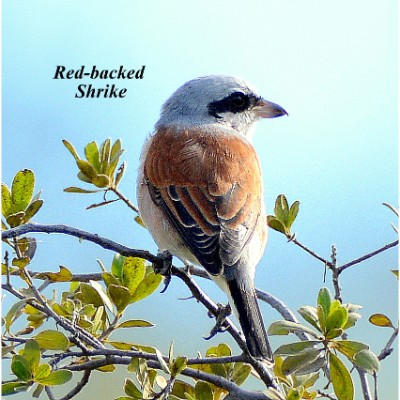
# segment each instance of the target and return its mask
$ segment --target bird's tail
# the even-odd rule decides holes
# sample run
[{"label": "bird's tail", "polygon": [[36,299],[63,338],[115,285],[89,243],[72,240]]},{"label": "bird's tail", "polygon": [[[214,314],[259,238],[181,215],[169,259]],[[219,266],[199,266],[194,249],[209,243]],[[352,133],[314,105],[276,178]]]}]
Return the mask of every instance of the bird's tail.
[{"label": "bird's tail", "polygon": [[227,283],[229,290],[231,299],[245,338],[249,352],[252,356],[263,361],[272,366],[273,362],[273,356],[258,304],[256,293],[254,285],[250,279],[242,276],[239,280],[236,276],[236,279],[228,280]]}]

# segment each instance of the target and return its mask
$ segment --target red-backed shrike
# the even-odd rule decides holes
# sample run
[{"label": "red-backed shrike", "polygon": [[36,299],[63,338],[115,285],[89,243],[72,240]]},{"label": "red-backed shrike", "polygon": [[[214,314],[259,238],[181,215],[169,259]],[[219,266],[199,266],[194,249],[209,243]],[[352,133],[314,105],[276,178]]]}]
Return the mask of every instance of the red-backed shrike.
[{"label": "red-backed shrike", "polygon": [[263,253],[267,238],[267,231],[260,163],[255,150],[250,142],[255,122],[261,118],[271,118],[287,115],[286,111],[278,105],[265,100],[249,85],[236,77],[214,75],[197,78],[184,84],[164,104],[154,132],[146,142],[142,151],[138,183],[138,203],[141,217],[161,251],[167,250],[185,262],[203,266],[210,276],[226,293],[242,327],[249,353],[256,358],[269,362],[274,361],[257,301],[254,284],[255,268]]}]

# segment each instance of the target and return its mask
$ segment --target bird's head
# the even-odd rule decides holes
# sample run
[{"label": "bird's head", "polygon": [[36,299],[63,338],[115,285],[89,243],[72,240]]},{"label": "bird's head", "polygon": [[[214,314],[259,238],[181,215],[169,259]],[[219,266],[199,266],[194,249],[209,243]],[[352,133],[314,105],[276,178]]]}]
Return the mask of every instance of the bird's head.
[{"label": "bird's head", "polygon": [[221,75],[212,75],[197,78],[186,83],[175,91],[162,107],[161,116],[155,128],[175,124],[189,127],[213,124],[221,124],[232,128],[244,136],[249,136],[256,121],[261,118],[272,118],[287,115],[286,111],[278,105],[264,99],[258,94],[257,90],[239,78]]}]

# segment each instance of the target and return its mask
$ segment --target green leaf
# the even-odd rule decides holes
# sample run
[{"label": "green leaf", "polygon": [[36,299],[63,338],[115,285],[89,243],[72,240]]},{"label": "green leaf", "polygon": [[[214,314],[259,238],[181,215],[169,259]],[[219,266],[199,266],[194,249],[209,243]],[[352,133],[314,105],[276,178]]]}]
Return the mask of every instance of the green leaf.
[{"label": "green leaf", "polygon": [[340,329],[344,327],[347,321],[348,316],[348,312],[346,308],[340,305],[340,302],[338,307],[334,307],[335,301],[332,305],[331,311],[328,316],[326,322],[326,328],[327,332],[331,331],[333,329]]},{"label": "green leaf", "polygon": [[314,373],[320,370],[325,366],[326,362],[326,358],[321,354],[321,356],[312,361],[298,369],[296,372],[296,377],[298,376],[302,376]]},{"label": "green leaf", "polygon": [[68,349],[69,345],[69,341],[67,337],[61,332],[53,330],[44,330],[36,335],[34,339],[36,340],[40,347],[45,349],[52,350],[62,350],[64,351]]},{"label": "green leaf", "polygon": [[270,215],[268,215],[267,218],[267,223],[269,227],[273,229],[286,235],[286,228],[282,222],[274,216]]},{"label": "green leaf", "polygon": [[328,288],[321,288],[318,295],[317,304],[321,306],[324,313],[326,319],[329,314],[330,310],[332,301],[331,295]]},{"label": "green leaf", "polygon": [[4,318],[5,322],[5,328],[7,333],[9,333],[9,330],[11,326],[21,314],[23,309],[26,305],[26,300],[22,300],[13,304],[9,311],[7,313]]},{"label": "green leaf", "polygon": [[4,217],[8,217],[12,212],[11,192],[7,185],[6,186],[3,182],[1,185],[2,205],[2,214]]},{"label": "green leaf", "polygon": [[132,380],[131,380],[127,378],[125,379],[124,388],[124,392],[129,396],[132,398],[137,399],[141,399],[142,397],[142,393],[135,385]]},{"label": "green leaf", "polygon": [[320,331],[320,328],[318,322],[318,317],[317,310],[315,307],[311,306],[303,306],[298,309],[299,314],[309,323],[315,328]]},{"label": "green leaf", "polygon": [[130,301],[131,303],[139,301],[147,297],[153,293],[159,286],[162,280],[161,274],[156,274],[152,272],[146,276],[140,283],[132,295]]},{"label": "green leaf", "polygon": [[308,349],[310,350],[305,350],[298,354],[298,355],[286,357],[283,362],[281,367],[282,371],[285,375],[289,375],[305,367],[310,364],[314,363],[317,359],[321,358],[322,350],[318,349]]},{"label": "green leaf", "polygon": [[28,362],[23,356],[19,355],[14,355],[12,359],[11,365],[11,369],[12,371],[17,377],[18,378],[23,381],[28,381],[30,380],[32,376],[32,372],[29,366]]},{"label": "green leaf", "polygon": [[314,337],[318,339],[319,337],[318,333],[307,327],[301,324],[294,322],[283,320],[279,320],[281,321],[276,321],[271,324],[268,330],[268,335],[286,335],[290,333],[301,332],[307,333]]},{"label": "green leaf", "polygon": [[104,323],[103,320],[103,316],[106,317],[105,312],[105,307],[103,306],[101,306],[96,309],[95,315],[92,322],[93,324],[91,330],[92,333],[96,333],[102,327]]},{"label": "green leaf", "polygon": [[378,314],[374,314],[369,317],[369,322],[374,325],[381,327],[389,327],[394,328],[392,321],[386,315],[377,313]]},{"label": "green leaf", "polygon": [[277,198],[275,202],[275,203],[274,211],[276,216],[286,227],[287,225],[289,212],[289,208],[287,199],[284,194],[280,194]]},{"label": "green leaf", "polygon": [[171,366],[171,376],[174,377],[175,377],[181,373],[187,366],[187,364],[188,358],[186,357],[179,356],[173,363]]},{"label": "green leaf", "polygon": [[73,193],[79,193],[88,194],[97,193],[101,191],[99,190],[90,190],[84,189],[77,187],[69,187],[64,189],[64,192]]},{"label": "green leaf", "polygon": [[37,200],[29,204],[25,212],[24,221],[25,224],[27,222],[39,211],[43,204],[43,200]]},{"label": "green leaf", "polygon": [[250,374],[252,369],[250,365],[236,362],[234,366],[233,372],[231,376],[231,380],[237,385],[239,386],[244,383]]},{"label": "green leaf", "polygon": [[32,198],[33,194],[35,180],[33,171],[26,169],[18,172],[17,173],[14,178],[11,189],[12,213],[16,213],[22,211],[24,211],[29,204]]},{"label": "green leaf", "polygon": [[118,139],[113,145],[111,150],[108,175],[111,177],[114,173],[117,165],[119,161],[120,157],[124,152],[124,151],[121,147],[121,141]]},{"label": "green leaf", "polygon": [[125,260],[126,257],[123,256],[117,253],[114,256],[112,263],[111,269],[111,273],[117,278],[122,280],[123,276],[123,267]]},{"label": "green leaf", "polygon": [[291,206],[289,210],[288,223],[288,227],[290,228],[293,223],[298,215],[300,202],[299,201],[295,201]]},{"label": "green leaf", "polygon": [[136,319],[134,320],[129,320],[125,321],[120,324],[116,326],[116,329],[122,328],[141,327],[154,327],[155,325],[150,322],[144,320]]},{"label": "green leaf", "polygon": [[355,365],[359,367],[365,371],[371,374],[378,372],[379,368],[379,360],[375,354],[374,353],[367,349],[363,349],[355,354],[353,361]]},{"label": "green leaf", "polygon": [[194,397],[194,388],[189,384],[188,383],[181,380],[177,379],[174,383],[171,394],[175,396],[180,399],[187,399],[186,394],[188,394],[193,397]]},{"label": "green leaf", "polygon": [[155,349],[155,352],[158,360],[163,371],[168,374],[171,374],[170,370],[161,353],[158,349]]},{"label": "green leaf", "polygon": [[319,341],[301,341],[303,342],[298,342],[290,344],[282,345],[275,351],[276,356],[277,355],[296,355],[302,352],[302,351],[309,350],[322,343]]},{"label": "green leaf", "polygon": [[107,174],[109,165],[110,155],[110,148],[111,142],[109,138],[102,143],[100,150],[100,171],[105,174]]},{"label": "green leaf", "polygon": [[122,148],[121,141],[120,139],[117,139],[112,146],[110,156],[110,162],[112,162],[116,159],[118,160],[121,154],[121,152],[123,152]]},{"label": "green leaf", "polygon": [[110,364],[106,365],[96,368],[96,370],[101,372],[106,373],[114,372],[116,370],[116,366],[113,364]]},{"label": "green leaf", "polygon": [[92,184],[90,183],[92,183],[92,179],[88,177],[83,173],[80,170],[77,175],[78,179],[84,182]]},{"label": "green leaf", "polygon": [[[109,297],[105,292],[103,288],[98,282],[94,281],[90,281],[91,287],[95,290],[97,294],[101,299],[102,304],[99,305],[103,305],[104,304],[111,312],[113,309],[113,303],[112,303],[110,298]],[[97,305],[95,304],[94,304],[95,306]]]},{"label": "green leaf", "polygon": [[301,376],[296,376],[296,381],[300,382],[301,386],[302,386],[307,389],[308,388],[312,387],[318,379],[319,377],[319,372],[318,372],[310,374]]},{"label": "green leaf", "polygon": [[359,319],[361,318],[361,314],[354,312],[349,312],[348,315],[347,321],[343,329],[346,330],[354,326],[358,320]]},{"label": "green leaf", "polygon": [[97,172],[96,172],[91,164],[85,160],[80,159],[76,161],[78,167],[81,173],[85,175],[89,180],[91,183],[96,176],[97,176]]},{"label": "green leaf", "polygon": [[346,340],[341,340],[339,341],[335,341],[333,345],[337,350],[346,356],[349,360],[353,362],[354,357],[356,353],[360,352],[361,350],[365,350],[369,349],[369,346],[365,344],[359,342]]},{"label": "green leaf", "polygon": [[196,400],[213,400],[213,391],[209,384],[203,381],[198,381],[195,386],[195,396]]},{"label": "green leaf", "polygon": [[34,380],[37,382],[48,377],[49,376],[51,372],[51,368],[49,364],[41,364],[37,369],[35,372],[34,376]]},{"label": "green leaf", "polygon": [[40,354],[40,349],[39,345],[35,340],[29,339],[25,344],[25,346],[22,354],[26,361],[27,361],[29,368],[31,371],[35,371],[39,365],[41,353]]},{"label": "green leaf", "polygon": [[35,398],[39,398],[41,394],[45,388],[46,387],[40,384],[37,384],[35,389],[32,394],[32,397]]},{"label": "green leaf", "polygon": [[122,285],[121,281],[117,278],[111,273],[107,272],[103,272],[102,275],[103,280],[105,283],[107,287],[112,284],[117,286]]},{"label": "green leaf", "polygon": [[87,160],[93,167],[97,172],[100,172],[100,159],[98,146],[96,142],[92,141],[84,148],[85,156]]},{"label": "green leaf", "polygon": [[230,356],[232,355],[232,351],[230,347],[226,344],[225,343],[221,343],[217,346],[214,346],[209,348],[206,353],[206,357],[223,357]]},{"label": "green leaf", "polygon": [[61,385],[67,382],[72,378],[73,374],[71,371],[63,369],[62,369],[51,372],[47,377],[40,378],[42,379],[38,379],[35,381],[45,386],[52,386]]},{"label": "green leaf", "polygon": [[91,183],[100,188],[102,188],[109,187],[110,183],[109,177],[107,175],[103,174],[99,174],[94,177],[93,176]]},{"label": "green leaf", "polygon": [[25,215],[25,213],[24,211],[20,211],[20,212],[13,214],[10,215],[6,218],[7,222],[10,226],[11,227],[15,227],[20,225],[23,223],[23,219]]},{"label": "green leaf", "polygon": [[145,276],[145,270],[146,272],[145,264],[145,260],[137,257],[126,257],[124,261],[122,272],[123,274],[122,281],[124,285],[128,288],[131,294],[133,294],[139,285],[143,280]]},{"label": "green leaf", "polygon": [[30,260],[28,257],[21,257],[19,258],[14,258],[12,261],[12,265],[18,267],[19,269],[23,269],[24,268],[29,264]]},{"label": "green leaf", "polygon": [[118,285],[119,286],[112,284],[108,286],[107,291],[108,289],[108,294],[112,301],[115,305],[119,313],[123,312],[128,304],[129,304],[131,296],[129,291],[126,287]]},{"label": "green leaf", "polygon": [[326,337],[327,340],[331,340],[338,337],[342,335],[344,331],[342,328],[335,328],[331,329],[327,332]]},{"label": "green leaf", "polygon": [[23,382],[8,382],[2,384],[2,396],[5,396],[15,394],[22,391],[25,391],[31,386]]},{"label": "green leaf", "polygon": [[79,159],[79,157],[73,145],[68,141],[64,139],[62,141],[65,146],[70,152],[77,162]]},{"label": "green leaf", "polygon": [[330,375],[334,390],[338,400],[354,400],[354,387],[352,379],[350,374],[348,370],[341,360],[331,352],[329,354],[329,365]]},{"label": "green leaf", "polygon": [[298,388],[293,388],[291,389],[290,389],[287,396],[287,400],[300,400],[304,391]]},{"label": "green leaf", "polygon": [[59,266],[59,272],[55,273],[51,272],[46,272],[40,273],[36,275],[36,278],[41,279],[46,278],[53,282],[70,282],[73,276],[70,270],[67,268],[63,266]]}]

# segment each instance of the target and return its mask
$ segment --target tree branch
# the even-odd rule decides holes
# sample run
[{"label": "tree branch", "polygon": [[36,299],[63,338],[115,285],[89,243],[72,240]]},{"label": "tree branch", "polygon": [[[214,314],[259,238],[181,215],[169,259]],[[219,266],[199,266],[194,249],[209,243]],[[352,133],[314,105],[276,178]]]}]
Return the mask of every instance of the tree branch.
[{"label": "tree branch", "polygon": [[[99,245],[105,249],[117,252],[121,255],[139,257],[147,260],[157,266],[162,266],[165,261],[162,257],[157,257],[147,251],[132,249],[113,241],[79,229],[64,225],[48,225],[34,224],[30,223],[2,232],[2,239],[14,238],[29,233],[60,233],[76,237],[80,239],[84,239]],[[218,317],[219,308],[199,287],[191,277],[183,269],[172,266],[172,274],[180,278],[188,287],[196,299],[203,304],[211,314]],[[274,378],[270,371],[259,361],[249,357],[249,362],[257,372],[264,383],[269,387],[277,388]],[[244,339],[238,330],[228,317],[225,322],[228,331],[242,350],[247,354],[247,347]],[[56,315],[57,319],[62,321],[68,328],[67,330],[71,332],[71,327],[69,322]],[[100,346],[96,342],[95,349]]]},{"label": "tree branch", "polygon": [[396,328],[393,333],[389,339],[387,343],[380,353],[378,357],[379,360],[383,360],[384,359],[391,354],[393,350],[392,346],[394,341],[397,337],[399,332],[399,328]]},{"label": "tree branch", "polygon": [[69,393],[58,400],[69,400],[73,398],[76,395],[81,392],[82,389],[88,384],[89,380],[92,370],[89,369],[84,371],[82,379],[76,384],[75,388],[70,391]]},{"label": "tree branch", "polygon": [[61,224],[59,225],[46,225],[31,223],[12,228],[2,232],[2,239],[8,239],[29,233],[57,233],[75,237],[93,242],[105,249],[117,252],[124,256],[140,257],[159,266],[163,260],[160,258],[147,251],[134,249],[127,247],[109,239],[76,228]]},{"label": "tree branch", "polygon": [[374,251],[354,260],[343,265],[338,268],[338,272],[339,274],[348,268],[352,266],[368,259],[378,254],[398,245],[399,241],[400,240],[396,240],[396,241],[390,243]]},{"label": "tree branch", "polygon": [[[234,398],[243,399],[245,398],[251,400],[268,400],[267,396],[261,393],[246,390],[239,387],[231,381],[219,376],[210,374],[189,368],[185,368],[181,373],[182,375],[209,382],[228,391]],[[118,356],[109,355],[105,358],[87,361],[86,363],[67,365],[62,368],[72,371],[76,371],[91,370],[111,364],[128,365],[132,362],[131,358],[122,358]],[[150,360],[146,362],[150,368],[161,369],[161,364],[157,361]]]}]

